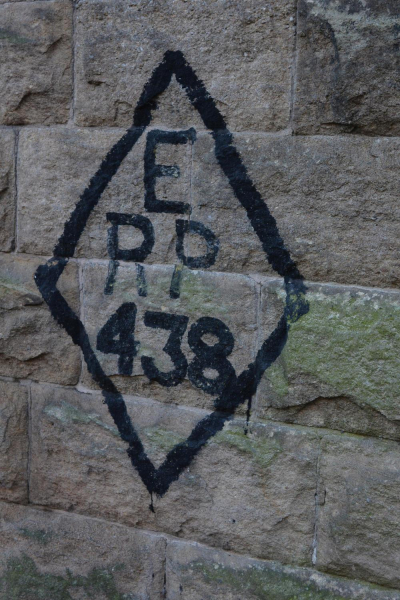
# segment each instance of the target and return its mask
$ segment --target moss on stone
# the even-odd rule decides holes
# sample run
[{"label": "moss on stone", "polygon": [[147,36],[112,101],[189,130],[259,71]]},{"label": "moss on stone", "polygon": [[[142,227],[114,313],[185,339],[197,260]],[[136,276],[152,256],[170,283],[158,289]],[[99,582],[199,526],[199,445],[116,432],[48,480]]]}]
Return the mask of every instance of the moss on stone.
[{"label": "moss on stone", "polygon": [[96,413],[88,413],[80,409],[65,401],[61,401],[60,404],[50,404],[45,407],[44,412],[50,417],[55,418],[65,425],[69,425],[73,423],[87,424],[92,423],[108,431],[117,437],[120,437],[117,429],[103,422],[100,416]]},{"label": "moss on stone", "polygon": [[229,590],[234,590],[236,594],[244,594],[239,597],[263,600],[346,600],[356,597],[350,593],[344,596],[341,592],[337,592],[326,589],[322,589],[310,578],[306,579],[289,572],[278,569],[260,567],[256,565],[251,565],[247,568],[237,569],[225,566],[221,564],[198,561],[190,564],[187,568],[189,577],[191,571],[199,572],[206,582],[212,585],[224,586]]},{"label": "moss on stone", "polygon": [[240,452],[250,457],[258,465],[265,468],[276,458],[281,451],[281,445],[276,437],[272,438],[271,437],[257,436],[251,433],[245,434],[243,429],[226,427],[214,437],[211,443],[223,444],[235,448]]},{"label": "moss on stone", "polygon": [[36,542],[42,545],[47,545],[51,540],[53,536],[52,532],[47,531],[43,530],[35,529],[22,528],[20,531],[23,536]]},{"label": "moss on stone", "polygon": [[349,397],[361,405],[365,403],[386,414],[399,415],[398,406],[398,392],[400,379],[400,304],[393,296],[379,293],[369,293],[357,290],[352,292],[336,293],[309,292],[307,296],[310,308],[308,313],[291,325],[288,341],[279,360],[266,371],[265,377],[278,398],[286,397],[292,381],[305,375],[311,380],[325,385],[333,395],[341,395]]},{"label": "moss on stone", "polygon": [[178,444],[185,440],[184,436],[180,436],[174,432],[156,427],[150,427],[142,429],[143,437],[147,440],[146,448],[151,451],[161,451],[166,454]]},{"label": "moss on stone", "polygon": [[[77,589],[80,590],[80,598],[96,599],[100,596],[108,600],[128,600],[129,596],[118,592],[114,578],[113,569],[105,568],[95,568],[90,571],[87,576],[74,575],[67,569],[64,576],[40,572],[34,561],[25,555],[8,559],[6,570],[0,578],[0,600],[20,600],[29,596],[29,600],[72,600],[76,597],[70,593]],[[117,570],[122,567],[117,565]]]}]

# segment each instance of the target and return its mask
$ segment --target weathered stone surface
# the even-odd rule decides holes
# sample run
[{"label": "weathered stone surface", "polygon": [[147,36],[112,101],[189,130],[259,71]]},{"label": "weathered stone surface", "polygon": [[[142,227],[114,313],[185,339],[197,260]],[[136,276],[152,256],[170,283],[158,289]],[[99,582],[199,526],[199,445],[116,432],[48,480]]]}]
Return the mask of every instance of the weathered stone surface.
[{"label": "weathered stone surface", "polygon": [[[399,166],[399,140],[342,137],[338,138],[328,137],[297,138],[240,134],[234,136],[234,142],[253,181],[277,222],[278,227],[286,245],[304,277],[311,280],[377,286],[398,286],[400,279],[400,216],[397,198],[397,173]],[[274,274],[266,259],[258,239],[249,222],[244,209],[240,206],[215,158],[213,141],[210,135],[199,135],[193,147],[194,154],[191,219],[202,222],[214,231],[220,242],[220,250],[213,268],[223,270]]]},{"label": "weathered stone surface", "polygon": [[[203,81],[232,130],[277,130],[287,127],[289,120],[289,103],[291,83],[291,66],[294,42],[294,4],[293,0],[273,1],[267,4],[259,0],[234,1],[228,5],[224,2],[198,4],[169,1],[146,2],[142,1],[129,5],[124,2],[94,0],[89,2],[79,2],[77,6],[77,93],[76,112],[78,125],[131,125],[134,108],[146,83],[155,67],[161,62],[166,51],[180,50]],[[180,99],[171,94],[166,103],[166,109],[160,117],[164,125],[180,123],[183,117],[190,115],[190,110],[181,107]]]},{"label": "weathered stone surface", "polygon": [[9,251],[13,249],[14,245],[15,203],[15,178],[14,167],[15,137],[13,131],[2,130],[0,133],[0,250],[5,251]]},{"label": "weathered stone surface", "polygon": [[45,511],[24,507],[1,504],[0,505],[0,536],[2,552],[0,558],[0,600],[22,599],[61,600],[79,599],[118,600],[136,599],[141,600],[159,600],[163,597],[165,541],[162,537],[130,529],[123,526],[81,516]]},{"label": "weathered stone surface", "polygon": [[[352,139],[348,137],[295,138],[275,136],[235,135],[234,141],[252,178],[275,218],[284,241],[304,276],[311,280],[379,286],[397,286],[400,281],[400,220],[397,197],[397,173],[399,166],[399,141],[391,139]],[[97,130],[54,130],[20,132],[18,237],[20,251],[50,254],[80,196],[113,144],[123,135],[123,131]],[[245,212],[216,161],[212,136],[199,134],[193,145],[193,168],[190,174],[190,144],[175,147],[168,144],[160,150],[160,163],[180,166],[180,177],[161,177],[158,182],[160,198],[185,201],[192,205],[191,218],[212,230],[219,240],[219,251],[212,270],[274,274]],[[155,247],[146,262],[175,264],[177,260],[176,246],[176,220],[186,215],[148,213],[144,210],[143,159],[147,133],[146,132],[124,161],[91,215],[78,245],[76,256],[107,258],[108,212],[122,212],[147,216],[154,225]],[[204,253],[204,243],[198,244],[201,236],[189,235],[192,256]],[[138,243],[138,235],[131,242]]]},{"label": "weathered stone surface", "polygon": [[295,92],[294,121],[295,132],[303,134],[352,132],[385,135],[400,135],[399,111],[400,91],[398,76],[400,65],[399,42],[399,27],[400,9],[397,0],[382,2],[375,0],[300,0],[298,13],[297,72]]},{"label": "weathered stone surface", "polygon": [[[84,190],[109,150],[124,134],[123,130],[54,130],[21,131],[19,162],[20,175],[19,184],[19,227],[18,231],[19,247],[21,251],[42,254],[51,254],[64,226]],[[79,241],[75,255],[79,257],[109,258],[107,246],[108,232],[111,226],[107,219],[108,212],[146,215],[151,220],[154,230],[155,244],[147,262],[174,263],[178,260],[175,249],[176,229],[176,218],[187,219],[186,215],[147,213],[144,208],[144,154],[147,136],[145,133],[126,158],[102,196],[99,203],[90,216],[86,227]],[[179,166],[180,177],[162,177],[157,179],[156,192],[159,199],[189,202],[191,143],[177,146],[162,143],[157,152],[156,163]],[[140,245],[143,238],[136,228],[126,226],[120,228],[120,247],[129,249]]]},{"label": "weathered stone surface", "polygon": [[[189,381],[190,365],[196,356],[188,343],[189,331],[200,318],[209,317],[222,321],[233,335],[234,345],[231,353],[226,356],[238,375],[254,360],[257,337],[257,320],[258,298],[255,284],[250,278],[238,275],[182,269],[180,277],[179,298],[170,298],[170,292],[174,271],[173,266],[143,266],[144,278],[146,282],[147,296],[139,296],[136,265],[120,263],[111,294],[104,294],[108,273],[107,263],[88,263],[83,269],[83,312],[84,324],[93,348],[105,373],[111,376],[120,391],[124,393],[141,395],[171,403],[190,405],[212,409],[214,400],[219,394],[205,391]],[[183,381],[177,385],[167,387],[146,376],[141,363],[142,356],[153,357],[155,366],[163,373],[173,372],[176,367],[164,349],[171,335],[171,330],[145,326],[145,316],[149,311],[187,317],[188,321],[180,347],[186,358],[189,368]],[[122,305],[132,301],[137,308],[134,336],[138,352],[133,361],[132,376],[121,375],[118,364],[119,356],[114,353],[104,353],[96,349],[98,334],[103,327]],[[205,358],[203,376],[212,381],[222,373],[221,367],[215,366],[225,359],[220,353]],[[209,334],[200,338],[212,348],[222,338]],[[95,384],[90,374],[84,371],[83,384],[93,388]],[[174,348],[179,348],[179,344],[175,344]]]},{"label": "weathered stone surface", "polygon": [[353,600],[399,600],[400,592],[392,590],[386,590],[356,582],[331,577],[310,569],[302,569],[283,566],[275,562],[260,561],[209,548],[196,544],[170,540],[167,547],[167,600],[217,600],[229,598],[229,600]]},{"label": "weathered stone surface", "polygon": [[[34,274],[39,264],[44,264],[44,259],[17,255],[1,254],[0,262],[0,375],[46,381],[63,384],[73,384],[78,382],[81,365],[79,349],[73,344],[71,339],[54,320],[34,281]],[[58,288],[74,310],[79,312],[79,290],[77,266],[69,263],[60,279]]]},{"label": "weathered stone surface", "polygon": [[72,17],[70,2],[38,2],[23,2],[7,3],[0,6],[1,34],[1,46],[0,77],[1,84],[0,101],[0,123],[8,125],[21,125],[37,123],[47,124],[63,123],[68,120],[72,94],[71,75],[71,51]]},{"label": "weathered stone surface", "polygon": [[[34,384],[32,388],[33,422],[33,438],[30,489],[33,502],[115,520],[128,524],[162,531],[240,552],[300,564],[310,564],[312,551],[318,442],[313,434],[283,426],[254,426],[245,436],[244,423],[232,422],[219,434],[213,438],[162,498],[154,498],[154,513],[149,509],[150,497],[128,458],[125,445],[120,439],[100,395],[83,394],[70,390]],[[128,411],[143,441],[146,451],[156,466],[160,465],[166,454],[175,444],[185,439],[195,424],[207,413],[198,410],[167,406],[147,400],[127,398]]]},{"label": "weathered stone surface", "polygon": [[400,576],[398,567],[400,559],[400,550],[398,533],[400,508],[400,473],[399,448],[397,443],[372,440],[332,436],[325,439],[323,443],[320,470],[321,479],[319,493],[320,502],[318,531],[316,551],[316,565],[321,569],[353,578],[358,578],[399,588],[400,584]]},{"label": "weathered stone surface", "polygon": [[[279,359],[267,370],[260,385],[257,400],[256,419],[265,417],[314,426],[332,427],[358,433],[377,435],[398,439],[399,434],[400,334],[400,294],[396,291],[384,291],[375,289],[315,284],[308,284],[307,298],[310,308],[308,313],[291,326],[288,340]],[[265,281],[261,311],[265,332],[269,332],[279,312],[283,310],[284,296],[281,284],[274,280]],[[330,398],[334,404],[329,408]]]},{"label": "weathered stone surface", "polygon": [[28,478],[27,474],[28,466],[28,388],[12,382],[0,381],[0,499],[9,501],[24,502],[28,500]]}]

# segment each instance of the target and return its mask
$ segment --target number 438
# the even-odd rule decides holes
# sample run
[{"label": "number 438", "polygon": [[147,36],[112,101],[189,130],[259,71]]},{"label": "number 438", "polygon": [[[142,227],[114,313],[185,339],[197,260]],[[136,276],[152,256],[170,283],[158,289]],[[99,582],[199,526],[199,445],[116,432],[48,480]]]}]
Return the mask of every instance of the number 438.
[{"label": "number 438", "polygon": [[[171,371],[167,372],[160,371],[156,366],[153,358],[148,356],[141,356],[141,365],[146,376],[151,380],[155,380],[161,385],[167,387],[178,386],[187,375],[193,385],[209,394],[216,395],[221,394],[229,380],[235,376],[235,370],[227,358],[232,352],[234,345],[234,338],[228,327],[220,319],[209,317],[203,317],[190,326],[188,333],[188,344],[195,356],[189,364],[181,349],[182,339],[186,331],[189,319],[185,316],[160,312],[147,311],[144,315],[144,325],[149,328],[169,330],[170,334],[163,350],[170,358],[174,367]],[[124,303],[110,318],[98,333],[97,340],[97,349],[104,353],[118,355],[118,370],[120,374],[131,375],[133,370],[133,361],[138,352],[139,342],[135,340],[134,332],[137,313],[136,303]],[[208,334],[215,336],[218,341],[213,345],[206,344],[202,337]],[[207,368],[217,372],[216,378],[207,377],[205,373]]]}]

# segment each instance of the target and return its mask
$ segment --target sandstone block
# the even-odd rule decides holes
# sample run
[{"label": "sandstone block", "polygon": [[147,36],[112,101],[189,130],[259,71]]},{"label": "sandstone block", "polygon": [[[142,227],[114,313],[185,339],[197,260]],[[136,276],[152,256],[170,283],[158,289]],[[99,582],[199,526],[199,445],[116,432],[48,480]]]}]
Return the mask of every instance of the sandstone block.
[{"label": "sandstone block", "polygon": [[[21,131],[19,165],[20,169],[19,190],[19,247],[21,251],[47,255],[52,253],[57,241],[79,198],[110,149],[124,134],[123,130],[54,130]],[[178,260],[175,248],[177,218],[187,220],[187,214],[147,213],[144,204],[144,156],[148,134],[144,134],[125,159],[90,216],[86,227],[79,241],[75,256],[94,258],[109,258],[108,240],[111,224],[107,217],[108,213],[117,213],[148,216],[154,231],[154,244],[146,262],[163,263],[174,263]],[[190,195],[190,167],[191,143],[178,145],[160,144],[156,153],[157,163],[179,167],[179,177],[158,177],[155,186],[157,197],[161,200],[171,200],[175,202],[188,202]],[[137,228],[125,225],[119,227],[119,242],[121,248],[131,249],[140,245],[144,238]]]},{"label": "sandstone block", "polygon": [[[32,257],[2,254],[0,260],[0,375],[53,382],[64,384],[73,384],[78,381],[81,367],[79,350],[64,330],[56,323],[35,284],[34,275],[37,268],[45,260]],[[77,265],[69,264],[61,277],[58,288],[74,310],[79,311],[79,290]]]},{"label": "sandstone block", "polygon": [[[126,455],[126,446],[119,437],[114,424],[100,395],[85,394],[70,390],[34,384],[32,388],[33,426],[32,464],[30,486],[32,502],[118,521],[131,525],[161,531],[239,552],[301,564],[311,564],[314,519],[318,441],[312,433],[275,425],[255,426],[245,434],[245,423],[238,421],[230,423],[205,446],[191,464],[171,486],[162,498],[153,498],[154,512],[149,509],[150,496]],[[162,463],[168,451],[187,438],[195,424],[206,415],[205,411],[163,405],[149,400],[125,398],[128,412],[143,441],[145,450],[157,468]]]},{"label": "sandstone block", "polygon": [[28,388],[12,382],[0,381],[0,499],[15,502],[27,502],[28,496]]},{"label": "sandstone block", "polygon": [[[176,280],[176,269],[171,266],[141,266],[139,280],[137,266],[121,262],[110,290],[108,285],[109,269],[106,263],[88,262],[83,270],[83,321],[93,348],[104,371],[123,393],[136,394],[176,404],[190,405],[212,409],[214,399],[219,396],[218,381],[222,384],[229,368],[238,375],[255,359],[257,336],[257,320],[258,296],[254,282],[250,278],[239,275],[183,269]],[[107,344],[108,338],[101,333],[122,307],[132,302],[136,308],[136,316],[132,313],[134,321],[131,326],[134,336],[130,369],[124,368],[117,348],[112,352]],[[209,319],[212,331],[205,331],[201,339],[207,346],[205,354],[201,359],[203,367],[202,374],[198,379],[193,366],[201,352],[198,342],[189,344],[189,338],[204,319]],[[161,375],[152,374],[143,362],[149,357]],[[83,377],[83,384],[93,388],[95,384],[90,374],[85,370]],[[175,282],[178,297],[171,298],[171,289]],[[181,321],[180,342],[174,330],[178,325]],[[226,344],[226,349],[218,349],[218,344]],[[224,334],[224,327],[228,327],[228,333]],[[182,367],[180,358],[187,366]],[[99,336],[104,338],[102,343]]]},{"label": "sandstone block", "polygon": [[294,600],[386,600],[399,600],[400,592],[393,590],[386,590],[352,581],[334,578],[310,569],[287,567],[275,562],[262,561],[227,553],[220,550],[215,550],[196,544],[177,541],[170,541],[167,547],[167,600],[220,600],[228,598],[232,600]]},{"label": "sandstone block", "polygon": [[0,507],[0,537],[2,550],[0,560],[0,595],[1,599],[22,598],[49,600],[73,599],[86,600],[94,598],[101,600],[150,599],[159,600],[163,597],[165,542],[163,538],[99,520],[57,512],[46,511],[25,507],[7,505],[2,503]]},{"label": "sandstone block", "polygon": [[[400,430],[398,421],[400,417],[398,398],[400,365],[399,361],[400,341],[399,316],[400,312],[400,294],[396,291],[385,291],[374,289],[307,283],[308,291],[306,296],[311,310],[291,327],[288,340],[280,357],[266,372],[260,385],[256,404],[255,419],[269,418],[306,425],[326,427],[358,433],[399,439]],[[284,296],[280,283],[269,280],[263,287],[263,297],[261,310],[265,333],[269,331],[275,322],[275,311],[278,315],[283,309]]]},{"label": "sandstone block", "polygon": [[1,89],[0,96],[0,123],[7,125],[22,125],[38,123],[44,124],[63,123],[68,120],[72,94],[71,79],[71,50],[72,18],[71,7],[68,2],[59,2],[38,1],[8,3],[0,6],[0,17],[2,24],[2,32],[0,72]]},{"label": "sandstone block", "polygon": [[298,15],[298,55],[294,115],[294,132],[304,134],[321,133],[334,134],[344,132],[366,133],[376,135],[399,135],[400,127],[398,108],[400,97],[398,78],[400,59],[398,50],[399,40],[398,23],[400,12],[397,2],[380,2],[376,0],[361,2],[310,0],[300,0]]},{"label": "sandstone block", "polygon": [[14,247],[15,208],[15,182],[14,163],[15,141],[14,133],[3,129],[0,133],[0,251],[11,251]]},{"label": "sandstone block", "polygon": [[[399,161],[398,140],[342,137],[322,137],[296,138],[239,134],[234,136],[234,142],[253,182],[275,218],[283,240],[304,277],[309,280],[389,287],[397,287],[400,280],[400,218],[397,199],[396,177]],[[220,249],[213,268],[237,272],[274,274],[267,261],[258,238],[252,228],[245,211],[236,198],[216,160],[213,141],[210,135],[199,135],[193,146],[192,219],[206,224],[219,239]]]},{"label": "sandstone block", "polygon": [[[94,0],[89,2],[79,2],[77,8],[77,124],[94,126],[107,125],[128,126],[132,123],[133,111],[145,84],[168,50],[180,50],[205,84],[232,130],[278,130],[288,126],[291,79],[291,65],[294,42],[294,2],[290,0],[274,1],[266,4],[260,0],[235,1],[231,3],[203,4],[175,2],[171,0],[128,5],[124,2]],[[175,87],[167,97],[159,119],[165,125],[175,126],[192,113],[189,103]]]},{"label": "sandstone block", "polygon": [[[251,178],[275,218],[284,241],[305,277],[312,280],[386,287],[398,286],[400,279],[400,221],[396,187],[399,164],[399,142],[393,139],[333,137],[292,138],[285,136],[234,135],[234,141]],[[76,203],[109,150],[122,135],[124,131],[94,130],[63,131],[54,130],[28,131],[20,133],[18,243],[21,251],[47,255],[51,253]],[[210,270],[249,273],[274,274],[244,209],[240,204],[216,160],[213,139],[207,134],[199,133],[192,144],[160,144],[157,150],[157,164],[179,167],[179,176],[157,177],[156,192],[160,199],[188,203],[191,209],[190,219],[201,224],[213,233],[220,247]],[[92,212],[77,247],[76,256],[94,258],[108,258],[107,241],[111,225],[107,218],[109,212],[140,215],[150,219],[154,232],[154,245],[145,262],[176,264],[177,220],[186,222],[188,214],[160,213],[149,212],[145,209],[144,158],[148,135],[146,131],[124,160]],[[125,225],[120,227],[121,248],[136,248],[143,239],[139,229]],[[204,254],[204,239],[199,234],[188,234],[185,239],[189,245],[187,255],[196,257]]]},{"label": "sandstone block", "polygon": [[394,442],[386,442],[368,439],[346,438],[332,437],[324,439],[320,469],[321,482],[319,491],[320,505],[316,556],[316,565],[323,570],[353,578],[358,578],[399,588],[400,583],[398,566],[400,558],[398,535],[400,473],[398,444]]}]

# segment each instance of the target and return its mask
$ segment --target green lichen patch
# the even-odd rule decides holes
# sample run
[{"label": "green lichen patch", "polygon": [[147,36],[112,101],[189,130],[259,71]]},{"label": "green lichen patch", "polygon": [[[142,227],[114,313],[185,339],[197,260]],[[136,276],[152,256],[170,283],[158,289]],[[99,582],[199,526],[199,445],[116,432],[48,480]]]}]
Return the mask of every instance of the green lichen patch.
[{"label": "green lichen patch", "polygon": [[162,452],[166,454],[178,444],[185,440],[184,436],[180,436],[174,432],[158,427],[149,427],[141,430],[141,434],[145,442],[146,448],[149,452]]},{"label": "green lichen patch", "polygon": [[118,592],[113,571],[121,569],[121,565],[117,565],[117,569],[101,568],[93,568],[87,576],[74,575],[67,569],[64,576],[41,572],[30,557],[23,555],[8,560],[6,570],[0,578],[0,600],[20,600],[26,598],[30,600],[71,600],[75,599],[74,590],[79,590],[79,598],[96,599],[100,596],[109,600],[128,600],[129,596]]},{"label": "green lichen patch", "polygon": [[314,385],[324,385],[324,394],[349,397],[360,405],[367,404],[391,418],[400,418],[398,395],[400,380],[400,302],[394,294],[372,293],[357,290],[345,293],[312,290],[306,295],[310,306],[309,312],[291,325],[288,340],[280,358],[264,375],[277,399],[286,398],[290,391],[291,386],[302,385],[308,381]]},{"label": "green lichen patch", "polygon": [[42,545],[47,545],[51,540],[53,536],[53,532],[37,529],[22,528],[20,531],[23,536],[36,542]]},{"label": "green lichen patch", "polygon": [[117,429],[103,422],[100,416],[95,413],[89,413],[82,410],[65,401],[62,401],[58,404],[49,404],[44,409],[45,414],[60,421],[63,425],[78,424],[88,424],[93,423],[102,428],[108,431],[117,437],[119,437]]},{"label": "green lichen patch", "polygon": [[339,579],[328,581],[321,577],[313,577],[308,573],[286,569],[260,566],[253,564],[246,568],[235,568],[217,563],[206,562],[201,560],[190,563],[185,569],[184,584],[186,579],[190,586],[194,573],[199,574],[206,583],[226,590],[227,596],[249,600],[364,600],[368,598],[375,599],[392,597],[380,595],[376,586],[362,586],[356,583],[348,583]]},{"label": "green lichen patch", "polygon": [[30,39],[20,35],[13,31],[6,29],[0,29],[0,41],[7,42],[14,44],[24,45],[27,44],[34,44],[35,42]]},{"label": "green lichen patch", "polygon": [[252,433],[245,434],[244,430],[238,427],[232,428],[226,427],[214,437],[211,443],[223,444],[229,447],[235,448],[241,453],[249,457],[262,468],[266,468],[281,452],[281,446],[277,438],[267,437],[251,434]]}]

